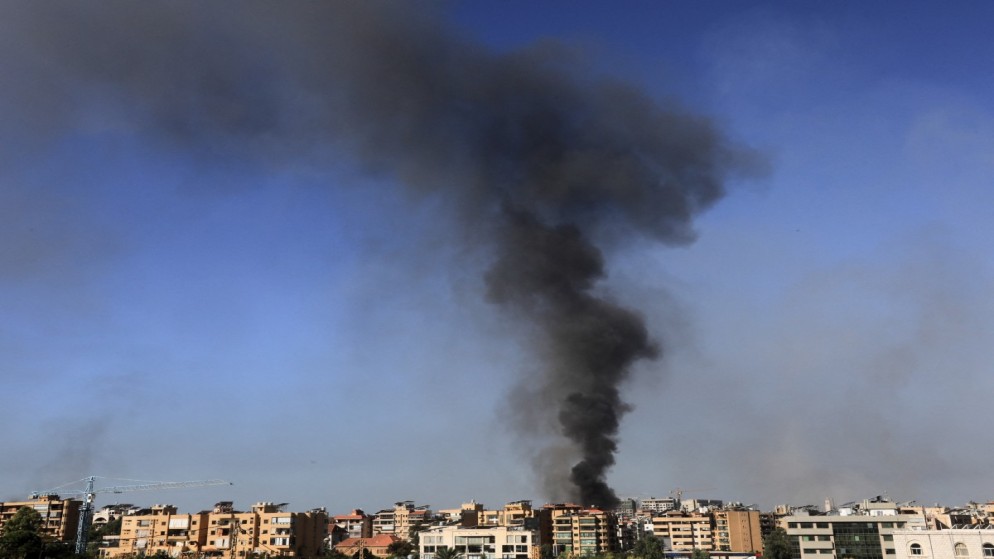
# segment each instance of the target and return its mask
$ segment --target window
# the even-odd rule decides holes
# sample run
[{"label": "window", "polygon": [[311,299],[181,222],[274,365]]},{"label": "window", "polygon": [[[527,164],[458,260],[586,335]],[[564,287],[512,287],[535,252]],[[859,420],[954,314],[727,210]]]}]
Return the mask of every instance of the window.
[{"label": "window", "polygon": [[994,544],[989,543],[985,543],[983,546],[983,554],[985,558],[994,558]]},{"label": "window", "polygon": [[913,556],[922,556],[922,549],[919,543],[912,543],[909,548],[909,554]]},{"label": "window", "polygon": [[968,557],[969,555],[967,547],[963,542],[957,542],[954,546],[954,555],[959,558]]}]

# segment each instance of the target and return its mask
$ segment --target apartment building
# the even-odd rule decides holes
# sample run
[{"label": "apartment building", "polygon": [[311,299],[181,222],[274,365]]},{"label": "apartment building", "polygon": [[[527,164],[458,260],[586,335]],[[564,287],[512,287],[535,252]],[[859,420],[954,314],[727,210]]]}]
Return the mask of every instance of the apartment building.
[{"label": "apartment building", "polygon": [[538,531],[518,526],[487,526],[469,527],[457,525],[431,527],[421,533],[419,539],[419,551],[421,559],[432,559],[439,550],[444,548],[455,549],[463,559],[532,559],[538,556]]},{"label": "apartment building", "polygon": [[373,517],[368,515],[362,509],[353,509],[349,514],[343,515],[336,515],[332,517],[332,523],[343,530],[347,538],[370,538],[373,534]]},{"label": "apartment building", "polygon": [[305,512],[287,512],[284,505],[265,502],[256,503],[249,512],[235,511],[231,502],[220,502],[213,510],[189,514],[180,513],[172,505],[154,505],[150,514],[123,517],[118,547],[101,549],[101,556],[110,558],[131,555],[153,555],[159,552],[176,558],[186,554],[223,559],[233,559],[254,554],[267,554],[271,556],[310,557],[319,554],[327,534],[328,516],[322,509]]},{"label": "apartment building", "polygon": [[986,525],[979,527],[942,529],[902,529],[893,531],[894,559],[989,559],[994,557],[994,527]]},{"label": "apartment building", "polygon": [[201,526],[206,524],[207,513],[187,514],[179,514],[175,506],[169,505],[155,505],[145,514],[137,514],[122,517],[121,530],[116,547],[100,548],[101,557],[113,557],[139,555],[151,555],[161,552],[175,557],[188,552],[195,553],[201,551],[207,537],[200,537],[199,532]]},{"label": "apartment building", "polygon": [[678,506],[677,500],[673,498],[659,498],[652,497],[641,500],[639,507],[641,511],[649,513],[661,514],[671,510],[676,510]]},{"label": "apartment building", "polygon": [[894,531],[910,528],[925,528],[925,520],[921,516],[913,515],[883,514],[812,515],[800,514],[780,518],[781,526],[785,527],[792,547],[793,557],[803,559],[894,559],[897,552],[894,543]]},{"label": "apartment building", "polygon": [[372,534],[393,534],[404,540],[411,541],[413,534],[420,527],[429,523],[432,518],[432,511],[427,506],[415,506],[412,501],[396,502],[393,509],[384,509],[375,514],[372,521]]},{"label": "apartment building", "polygon": [[395,515],[395,509],[383,509],[374,514],[372,524],[373,535],[388,534],[392,535],[396,532]]},{"label": "apartment building", "polygon": [[737,510],[723,509],[712,512],[713,523],[714,551],[735,552],[745,552],[763,551],[760,511],[754,510]]},{"label": "apartment building", "polygon": [[499,513],[499,525],[511,527],[523,527],[535,530],[539,529],[541,510],[537,510],[533,508],[530,500],[521,500],[507,503]]},{"label": "apartment building", "polygon": [[663,538],[668,538],[672,543],[672,551],[690,551],[696,549],[711,551],[715,550],[714,543],[714,532],[710,515],[677,511],[669,511],[663,514],[651,517],[651,527],[652,535]]},{"label": "apartment building", "polygon": [[571,504],[562,505],[547,505],[543,507],[548,511],[551,530],[551,543],[553,555],[557,556],[565,553],[573,555],[586,556],[618,551],[616,515],[597,509],[587,509]]},{"label": "apartment building", "polygon": [[52,494],[48,495],[41,495],[26,501],[0,502],[0,530],[22,507],[28,507],[38,512],[42,520],[42,530],[44,535],[57,541],[68,542],[75,541],[79,523],[79,513],[82,501],[70,499],[62,499],[57,495]]}]

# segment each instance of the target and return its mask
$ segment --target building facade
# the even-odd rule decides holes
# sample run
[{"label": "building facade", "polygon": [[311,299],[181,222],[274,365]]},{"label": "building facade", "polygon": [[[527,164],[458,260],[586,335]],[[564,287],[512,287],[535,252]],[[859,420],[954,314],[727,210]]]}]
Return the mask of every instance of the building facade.
[{"label": "building facade", "polygon": [[38,512],[42,520],[42,531],[44,535],[56,541],[67,542],[75,541],[79,523],[79,513],[82,501],[70,499],[63,499],[56,495],[42,495],[26,501],[4,502],[0,503],[0,530],[21,508],[26,507]]},{"label": "building facade", "polygon": [[918,530],[897,530],[893,531],[894,559],[994,559],[994,529],[988,525],[981,528],[928,529]]},{"label": "building facade", "polygon": [[668,538],[672,544],[672,550],[676,552],[697,550],[714,551],[714,532],[712,526],[712,520],[710,515],[670,511],[664,514],[651,517],[651,527],[652,535],[662,538]]},{"label": "building facade", "polygon": [[675,510],[679,507],[676,498],[659,498],[651,497],[640,501],[639,508],[644,512],[657,514],[661,514],[671,510]]},{"label": "building facade", "polygon": [[538,532],[518,526],[491,526],[469,527],[454,525],[431,527],[421,533],[419,539],[419,551],[421,559],[433,559],[435,554],[443,548],[454,549],[464,559],[535,559],[538,555]]},{"label": "building facade", "polygon": [[580,556],[586,556],[619,551],[617,536],[617,522],[614,514],[597,509],[585,509],[576,505],[545,505],[550,511],[551,537],[550,542],[553,555],[557,556],[563,553]]},{"label": "building facade", "polygon": [[714,523],[713,533],[714,541],[714,551],[737,552],[747,552],[762,551],[763,547],[762,538],[760,512],[756,510],[732,510],[725,509],[712,512]]},{"label": "building facade", "polygon": [[343,530],[347,538],[368,538],[373,535],[372,524],[374,518],[366,514],[360,509],[355,509],[346,515],[337,515],[332,518],[332,522],[337,526]]},{"label": "building facade", "polygon": [[266,554],[270,556],[313,557],[320,553],[328,528],[328,515],[321,509],[305,512],[287,512],[284,504],[262,502],[255,504],[249,512],[235,511],[230,502],[220,502],[213,510],[189,514],[180,513],[172,505],[154,505],[151,514],[123,517],[118,547],[100,549],[103,557],[165,554],[172,557],[179,557],[187,554],[223,559],[234,559],[255,554]]},{"label": "building facade", "polygon": [[896,554],[894,539],[894,531],[914,527],[924,527],[924,521],[922,517],[905,515],[794,515],[781,518],[781,526],[785,527],[792,547],[793,557],[803,559],[893,559]]}]

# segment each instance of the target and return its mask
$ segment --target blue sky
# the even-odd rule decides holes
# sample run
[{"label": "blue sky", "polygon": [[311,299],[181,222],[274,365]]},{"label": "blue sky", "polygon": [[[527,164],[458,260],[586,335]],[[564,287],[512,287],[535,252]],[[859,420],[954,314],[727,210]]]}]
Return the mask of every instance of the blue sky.
[{"label": "blue sky", "polygon": [[[104,66],[70,68],[56,30],[24,3],[1,7],[0,114],[0,376],[6,397],[0,415],[0,499],[8,500],[90,475],[149,480],[231,479],[235,487],[114,496],[132,502],[171,502],[194,510],[224,499],[246,507],[257,500],[289,501],[294,508],[377,509],[405,499],[447,508],[472,499],[494,506],[516,499],[546,500],[527,457],[532,444],[509,431],[507,395],[532,365],[524,333],[483,298],[487,252],[468,250],[445,197],[403,190],[392,175],[370,168],[335,141],[311,146],[305,136],[229,150],[223,135],[160,132],[170,123],[143,115],[144,99],[161,101],[159,92],[95,77]],[[616,465],[607,479],[621,495],[663,495],[677,487],[700,489],[703,496],[761,504],[837,502],[885,493],[896,499],[950,504],[991,499],[985,404],[991,390],[988,351],[994,341],[989,211],[994,202],[994,121],[988,3],[666,2],[597,3],[469,2],[435,5],[432,15],[465,40],[502,54],[546,42],[563,45],[588,72],[631,82],[662,103],[674,98],[732,138],[765,153],[769,171],[749,180],[731,179],[726,196],[695,220],[696,243],[673,247],[640,238],[610,252],[602,291],[640,311],[663,349],[662,359],[640,363],[621,392],[635,408],[623,419]],[[101,9],[75,28],[80,37],[98,39],[122,15]],[[163,29],[194,27],[213,38],[210,20],[191,10]],[[155,51],[122,32],[121,43],[134,42],[137,64],[151,52],[171,62],[173,50]],[[285,52],[294,52],[296,35],[273,25]],[[181,64],[166,64],[165,76],[194,80]],[[162,95],[185,115],[186,100]],[[275,65],[295,65],[274,47]]]}]

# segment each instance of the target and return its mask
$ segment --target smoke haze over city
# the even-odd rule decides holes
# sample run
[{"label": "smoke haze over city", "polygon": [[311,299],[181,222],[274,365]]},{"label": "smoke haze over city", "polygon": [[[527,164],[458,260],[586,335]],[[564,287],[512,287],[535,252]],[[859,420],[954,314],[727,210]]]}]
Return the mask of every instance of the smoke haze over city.
[{"label": "smoke haze over city", "polygon": [[0,9],[0,376],[7,395],[1,416],[0,501],[92,474],[137,479],[231,479],[236,486],[163,495],[171,503],[290,501],[296,507],[373,508],[409,498],[441,507],[472,499],[494,505],[520,498],[608,505],[618,496],[666,493],[676,487],[707,488],[708,496],[763,504],[839,500],[886,492],[897,499],[953,502],[982,497],[990,459],[983,420],[973,420],[991,389],[986,363],[994,325],[989,218],[993,121],[984,22],[992,7],[971,2],[945,14],[912,2],[897,19],[882,6],[634,3],[621,10],[581,2],[567,15],[551,4],[142,3],[54,4],[12,2]]}]

